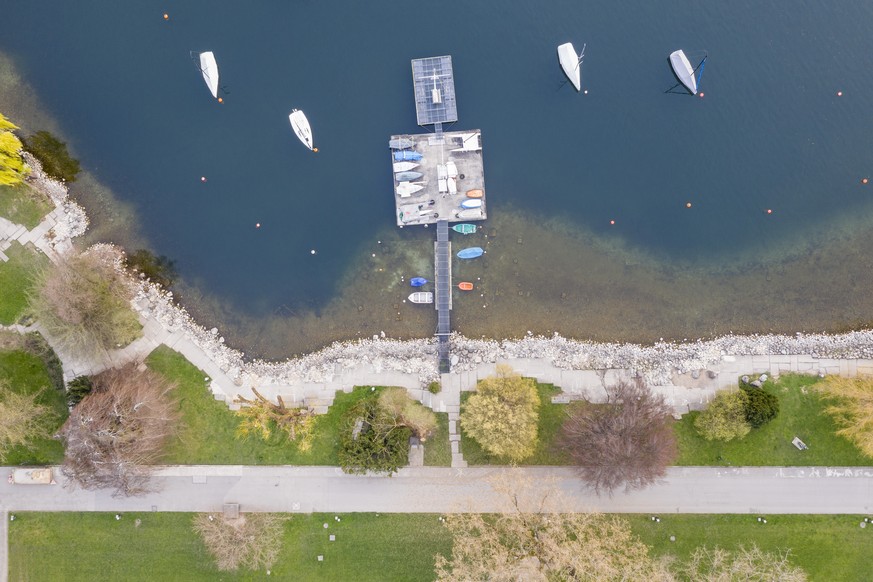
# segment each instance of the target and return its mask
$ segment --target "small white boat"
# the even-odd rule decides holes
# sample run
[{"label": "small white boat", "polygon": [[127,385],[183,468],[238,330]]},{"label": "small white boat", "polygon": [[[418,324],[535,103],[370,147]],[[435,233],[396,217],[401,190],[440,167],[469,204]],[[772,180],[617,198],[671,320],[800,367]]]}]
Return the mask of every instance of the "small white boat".
[{"label": "small white boat", "polygon": [[482,199],[466,199],[461,202],[461,207],[465,209],[477,209],[482,207]]},{"label": "small white boat", "polygon": [[401,182],[396,188],[397,194],[402,198],[408,197],[422,190],[425,187],[422,185],[410,182]]},{"label": "small white boat", "polygon": [[694,74],[695,72],[683,50],[677,50],[670,54],[670,61],[672,69],[679,80],[693,95],[697,95],[698,91],[697,84],[697,80]]},{"label": "small white boat", "polygon": [[311,129],[308,120],[303,112],[294,108],[289,116],[289,120],[295,133],[302,143],[307,146],[310,150],[317,151],[313,146],[313,141]]},{"label": "small white boat", "polygon": [[420,304],[433,304],[433,292],[414,292],[408,296],[409,301],[413,303]]},{"label": "small white boat", "polygon": [[454,161],[448,161],[445,165],[448,178],[455,178],[459,175],[456,165]]},{"label": "small white boat", "polygon": [[482,219],[482,208],[477,208],[475,209],[465,209],[458,212],[457,217],[463,220],[467,220]]},{"label": "small white boat", "polygon": [[456,179],[451,177],[450,177],[446,179],[448,192],[450,194],[456,194],[457,192]]},{"label": "small white boat", "polygon": [[572,43],[565,43],[557,47],[558,58],[562,68],[565,74],[576,89],[578,93],[581,89],[581,62],[584,55],[585,45],[583,45],[583,49],[581,54],[577,56]]},{"label": "small white boat", "polygon": [[420,165],[419,163],[409,162],[395,162],[393,165],[393,171],[396,173],[404,172],[412,170]]},{"label": "small white boat", "polygon": [[213,52],[209,51],[199,54],[200,65],[200,69],[207,86],[214,98],[218,99],[219,81],[219,73],[217,64]]},{"label": "small white boat", "polygon": [[408,138],[397,138],[389,140],[389,148],[393,150],[399,150],[408,149],[412,148],[415,144],[413,140]]}]

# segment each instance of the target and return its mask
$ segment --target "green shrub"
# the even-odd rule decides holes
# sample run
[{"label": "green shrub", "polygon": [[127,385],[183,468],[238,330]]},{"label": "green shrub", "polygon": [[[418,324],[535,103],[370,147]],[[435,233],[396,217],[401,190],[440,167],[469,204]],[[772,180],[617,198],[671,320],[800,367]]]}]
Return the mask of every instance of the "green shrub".
[{"label": "green shrub", "polygon": [[710,404],[694,421],[694,427],[701,436],[707,440],[715,440],[728,441],[742,438],[750,432],[751,426],[746,417],[749,396],[743,390],[726,390],[718,392]]},{"label": "green shrub", "polygon": [[437,420],[434,412],[410,398],[405,388],[395,387],[390,387],[382,390],[378,397],[378,403],[381,410],[389,416],[393,425],[408,427],[421,441],[425,441],[437,428]]},{"label": "green shrub", "polygon": [[90,377],[86,376],[78,376],[67,384],[67,402],[69,407],[74,407],[86,396],[92,391],[92,383]]},{"label": "green shrub", "polygon": [[748,396],[748,401],[746,405],[746,421],[754,428],[759,428],[776,417],[779,411],[779,404],[777,396],[759,388],[743,386],[742,389]]},{"label": "green shrub", "polygon": [[24,149],[29,152],[41,162],[45,173],[52,177],[68,182],[74,182],[80,170],[80,165],[78,161],[70,156],[67,150],[66,143],[61,141],[50,133],[46,131],[40,131],[24,141]]},{"label": "green shrub", "polygon": [[427,388],[430,393],[434,394],[438,394],[441,390],[441,386],[440,382],[436,381],[433,381],[429,383],[428,388]]},{"label": "green shrub", "polygon": [[407,426],[397,426],[390,414],[380,407],[376,395],[360,401],[347,411],[341,420],[339,460],[340,465],[345,472],[362,474],[368,471],[392,473],[408,463],[409,441],[412,432]]}]

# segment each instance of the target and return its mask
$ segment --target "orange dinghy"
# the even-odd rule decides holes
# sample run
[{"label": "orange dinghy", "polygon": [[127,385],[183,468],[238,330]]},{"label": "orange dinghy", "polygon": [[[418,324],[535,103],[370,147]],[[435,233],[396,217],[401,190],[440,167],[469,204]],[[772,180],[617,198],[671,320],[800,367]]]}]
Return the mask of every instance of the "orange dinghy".
[{"label": "orange dinghy", "polygon": [[463,291],[469,291],[473,290],[473,284],[470,282],[461,282],[458,284],[458,288]]},{"label": "orange dinghy", "polygon": [[469,198],[482,198],[484,193],[482,189],[473,189],[467,191],[465,195]]}]

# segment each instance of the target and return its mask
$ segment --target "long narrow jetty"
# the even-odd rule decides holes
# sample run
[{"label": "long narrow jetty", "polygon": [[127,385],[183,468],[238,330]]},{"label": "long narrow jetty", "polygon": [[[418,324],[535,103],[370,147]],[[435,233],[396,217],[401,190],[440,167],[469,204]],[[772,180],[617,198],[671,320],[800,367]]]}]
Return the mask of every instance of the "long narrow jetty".
[{"label": "long narrow jetty", "polygon": [[437,240],[435,244],[435,306],[438,316],[437,336],[439,340],[438,348],[439,352],[439,367],[441,373],[447,373],[450,369],[449,338],[451,332],[450,315],[452,305],[451,244],[449,240],[449,223],[445,220],[437,221]]}]

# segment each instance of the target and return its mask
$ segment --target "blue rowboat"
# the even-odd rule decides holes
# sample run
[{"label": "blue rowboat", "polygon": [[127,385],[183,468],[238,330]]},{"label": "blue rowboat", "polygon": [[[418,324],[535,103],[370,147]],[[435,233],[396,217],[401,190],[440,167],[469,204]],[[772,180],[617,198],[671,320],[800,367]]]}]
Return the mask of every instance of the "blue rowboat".
[{"label": "blue rowboat", "polygon": [[418,161],[422,159],[422,154],[418,152],[414,151],[406,150],[401,151],[394,151],[394,161]]},{"label": "blue rowboat", "polygon": [[458,258],[463,259],[473,259],[481,256],[484,254],[484,250],[479,247],[471,247],[462,250],[457,253]]},{"label": "blue rowboat", "polygon": [[413,287],[420,287],[428,283],[428,282],[425,278],[419,277],[415,277],[410,280],[410,285]]},{"label": "blue rowboat", "polygon": [[451,227],[454,231],[464,235],[476,233],[477,228],[476,225],[470,224],[457,224]]},{"label": "blue rowboat", "polygon": [[397,182],[406,182],[416,180],[422,177],[424,175],[420,172],[409,171],[400,172],[395,175]]},{"label": "blue rowboat", "polygon": [[478,199],[466,199],[461,203],[461,207],[465,209],[471,209],[480,208],[482,205],[482,200]]}]

